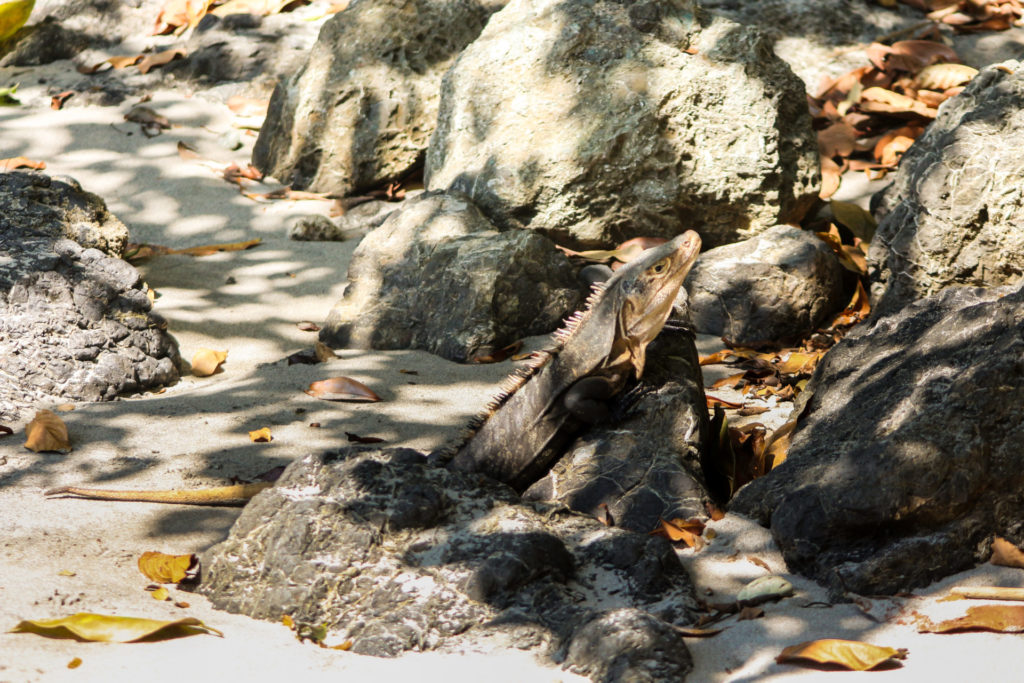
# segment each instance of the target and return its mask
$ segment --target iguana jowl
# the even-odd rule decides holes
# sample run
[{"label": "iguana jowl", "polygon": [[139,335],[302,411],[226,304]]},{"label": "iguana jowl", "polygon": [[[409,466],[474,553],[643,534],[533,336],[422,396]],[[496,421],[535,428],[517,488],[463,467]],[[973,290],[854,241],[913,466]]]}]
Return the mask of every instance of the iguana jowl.
[{"label": "iguana jowl", "polygon": [[458,448],[449,466],[458,470],[483,472],[521,491],[545,473],[584,425],[600,422],[609,416],[605,401],[620,392],[632,374],[639,378],[644,370],[646,347],[663,328],[680,288],[700,250],[701,241],[696,232],[689,231],[668,242],[647,250],[617,271],[607,282],[596,286],[585,309],[571,316],[565,328],[554,334],[558,349],[537,353],[530,367],[509,377],[500,394],[471,427],[472,435]]}]

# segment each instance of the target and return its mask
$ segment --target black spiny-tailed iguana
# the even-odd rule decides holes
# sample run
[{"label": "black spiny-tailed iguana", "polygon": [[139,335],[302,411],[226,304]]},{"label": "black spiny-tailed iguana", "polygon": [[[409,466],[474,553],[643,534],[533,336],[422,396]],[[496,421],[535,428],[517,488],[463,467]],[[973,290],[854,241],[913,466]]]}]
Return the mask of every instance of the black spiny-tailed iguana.
[{"label": "black spiny-tailed iguana", "polygon": [[556,350],[538,352],[529,367],[510,376],[486,412],[473,422],[448,467],[465,471],[481,471],[522,491],[547,471],[581,427],[608,419],[606,400],[620,392],[632,374],[639,378],[644,370],[646,348],[664,326],[680,288],[700,250],[701,240],[695,232],[689,231],[666,243],[647,250],[617,271],[607,282],[596,286],[585,309],[573,315],[562,330],[555,333]]}]

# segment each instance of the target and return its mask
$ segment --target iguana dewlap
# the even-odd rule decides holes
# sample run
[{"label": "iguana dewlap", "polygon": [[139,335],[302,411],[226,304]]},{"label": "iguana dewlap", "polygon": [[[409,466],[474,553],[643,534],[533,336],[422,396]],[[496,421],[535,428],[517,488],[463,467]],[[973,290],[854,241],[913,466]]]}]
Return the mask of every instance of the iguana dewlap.
[{"label": "iguana dewlap", "polygon": [[632,375],[639,378],[644,370],[646,347],[664,327],[682,283],[700,252],[701,240],[695,232],[689,231],[664,244],[647,250],[594,289],[585,309],[571,316],[565,328],[555,334],[557,349],[537,353],[530,367],[511,376],[486,413],[478,418],[472,435],[457,449],[449,466],[457,470],[482,472],[522,490],[545,473],[584,426],[608,419],[607,401],[621,391]]}]

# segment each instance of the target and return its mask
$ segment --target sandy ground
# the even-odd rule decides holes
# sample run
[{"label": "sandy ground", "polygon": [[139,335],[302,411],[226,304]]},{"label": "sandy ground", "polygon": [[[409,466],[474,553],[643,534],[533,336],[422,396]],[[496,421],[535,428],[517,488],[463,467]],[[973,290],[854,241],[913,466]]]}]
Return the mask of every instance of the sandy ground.
[{"label": "sandy ground", "polygon": [[[287,240],[287,227],[297,216],[328,211],[327,202],[258,203],[244,197],[201,163],[179,159],[176,142],[189,142],[208,160],[246,162],[252,142],[232,153],[219,146],[216,138],[236,120],[223,104],[177,92],[155,92],[151,105],[176,126],[152,139],[121,118],[130,105],[52,110],[42,85],[22,82],[22,107],[0,109],[0,157],[26,156],[46,162],[48,173],[70,175],[101,196],[130,228],[133,240],[179,247],[262,238],[258,249],[199,258],[176,255],[153,259],[141,268],[186,359],[202,346],[230,352],[222,373],[206,378],[186,377],[165,392],[103,404],[83,404],[65,415],[75,449],[68,455],[36,454],[22,448],[21,424],[12,424],[17,435],[0,439],[0,631],[28,618],[52,618],[82,611],[167,619],[195,616],[226,634],[143,644],[100,644],[48,639],[29,634],[0,633],[0,681],[230,679],[234,680],[467,681],[570,681],[585,680],[519,651],[447,655],[415,653],[395,660],[373,659],[299,643],[286,627],[213,610],[203,598],[173,590],[173,598],[191,603],[187,609],[151,599],[135,563],[142,551],[199,552],[224,538],[239,510],[43,498],[45,488],[73,484],[123,488],[201,487],[252,476],[312,451],[344,445],[346,431],[385,439],[388,445],[429,449],[441,443],[484,403],[509,365],[460,366],[425,353],[341,351],[328,365],[286,365],[286,355],[312,345],[316,333],[299,331],[296,322],[321,321],[342,290],[347,264],[356,243],[306,243]],[[960,615],[966,602],[934,603],[950,584],[1024,586],[1021,570],[985,566],[921,591],[910,601],[874,600],[868,612],[853,604],[827,606],[822,588],[792,575],[796,596],[766,606],[764,619],[723,622],[729,628],[712,639],[686,638],[697,667],[688,680],[698,682],[862,679],[893,681],[1013,679],[1019,668],[1020,636],[988,634],[927,635],[888,619],[900,609]],[[729,600],[749,580],[786,569],[766,530],[729,515],[712,526],[718,535],[703,551],[679,553],[704,595],[715,601]],[[776,664],[773,658],[787,645],[824,637],[852,638],[910,650],[904,667],[882,672],[840,674]],[[301,392],[312,380],[344,374],[365,382],[385,399],[377,405],[319,402]],[[251,444],[246,432],[265,426],[273,430],[273,443]],[[786,417],[782,409],[768,417],[776,425]],[[83,664],[73,671],[65,666],[77,656]]]}]

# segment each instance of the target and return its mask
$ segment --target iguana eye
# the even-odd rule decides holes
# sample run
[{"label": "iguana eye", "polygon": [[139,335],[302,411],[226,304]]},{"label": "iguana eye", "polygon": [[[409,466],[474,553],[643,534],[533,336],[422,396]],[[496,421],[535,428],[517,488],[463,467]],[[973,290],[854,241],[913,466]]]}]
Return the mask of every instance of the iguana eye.
[{"label": "iguana eye", "polygon": [[652,267],[652,272],[656,274],[660,274],[664,271],[667,266],[667,262],[663,260],[659,262]]}]

